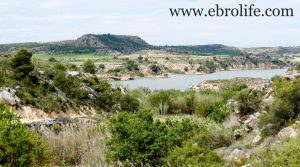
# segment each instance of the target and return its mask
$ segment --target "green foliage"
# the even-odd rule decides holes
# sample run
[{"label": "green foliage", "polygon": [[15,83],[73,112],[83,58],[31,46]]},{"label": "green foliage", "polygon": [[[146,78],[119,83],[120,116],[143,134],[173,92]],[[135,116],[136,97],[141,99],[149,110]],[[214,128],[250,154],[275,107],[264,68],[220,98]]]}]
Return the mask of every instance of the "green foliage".
[{"label": "green foliage", "polygon": [[238,103],[238,105],[239,115],[243,116],[247,115],[252,114],[261,110],[262,98],[263,95],[262,92],[256,90],[248,89],[244,89],[246,90],[242,90],[238,95],[236,99]]},{"label": "green foliage", "polygon": [[26,49],[21,49],[21,50],[17,52],[17,53],[11,60],[11,64],[10,64],[13,71],[12,77],[18,80],[21,80],[25,77],[29,75],[28,74],[32,71],[33,71],[34,67],[31,61],[32,53],[27,51]]},{"label": "green foliage", "polygon": [[223,160],[215,153],[210,149],[208,147],[195,145],[194,146],[191,142],[187,143],[182,147],[178,147],[173,150],[165,159],[164,157],[164,165],[162,165],[166,167],[171,166],[182,166],[197,167],[201,166],[210,167],[221,167],[225,164],[223,164]]},{"label": "green foliage", "polygon": [[138,65],[134,63],[136,62],[133,61],[127,61],[126,68],[128,71],[138,71],[139,69]]},{"label": "green foliage", "polygon": [[265,114],[261,120],[261,124],[267,124],[269,123],[273,125],[265,129],[265,131],[266,135],[273,134],[280,130],[282,127],[286,126],[290,122],[294,121],[299,113],[300,109],[300,79],[296,79],[296,80],[290,83],[282,84],[281,86],[277,85],[277,93],[274,101],[273,102],[270,110],[269,113]]},{"label": "green foliage", "polygon": [[118,161],[122,162],[126,166],[153,166],[162,164],[162,158],[168,154],[171,149],[177,146],[182,146],[182,143],[192,137],[196,133],[199,128],[197,124],[188,120],[184,120],[181,122],[168,120],[165,122],[154,121],[150,112],[146,111],[139,111],[141,112],[132,113],[124,112],[120,113],[114,118],[110,121],[109,125],[109,129],[112,136],[107,145],[108,150],[107,155],[107,159],[110,163]]},{"label": "green foliage", "polygon": [[300,148],[300,139],[295,139],[297,140],[290,140],[282,144],[278,144],[278,145],[270,149],[266,150],[259,154],[251,157],[251,158],[247,163],[251,163],[251,166],[260,167],[268,166],[277,167],[287,166],[291,167],[295,167],[299,166]]},{"label": "green foliage", "polygon": [[51,57],[47,60],[50,62],[57,62],[57,60],[53,57]]},{"label": "green foliage", "polygon": [[91,74],[95,74],[96,72],[96,68],[92,60],[88,60],[84,62],[83,67],[84,72],[91,73]]},{"label": "green foliage", "polygon": [[161,70],[159,66],[155,64],[154,64],[150,66],[150,68],[152,71],[152,72],[156,74],[160,72]]},{"label": "green foliage", "polygon": [[120,100],[120,104],[121,110],[125,111],[129,111],[134,112],[138,111],[140,107],[139,100],[133,96],[129,94],[127,94],[122,96],[121,96]]},{"label": "green foliage", "polygon": [[224,98],[224,99],[228,99],[232,98],[237,95],[240,91],[247,88],[248,86],[245,84],[229,84],[222,88],[221,93]]},{"label": "green foliage", "polygon": [[170,90],[164,90],[156,92],[150,96],[149,100],[152,107],[156,108],[159,114],[167,114],[167,112],[169,105],[171,102],[174,96],[174,91]]},{"label": "green foliage", "polygon": [[207,117],[217,122],[222,122],[227,118],[228,114],[226,111],[226,104],[222,101],[216,101],[218,102],[214,102],[210,103],[210,102],[199,105],[197,114],[201,115],[199,116]]},{"label": "green foliage", "polygon": [[9,111],[7,107],[0,101],[0,166],[12,166],[16,167],[31,166],[41,166],[49,163],[49,158],[48,154],[47,149],[42,143],[40,137],[35,134],[28,129],[23,125],[19,122],[19,117]]},{"label": "green foliage", "polygon": [[105,65],[104,64],[100,64],[99,67],[99,68],[104,70],[105,69]]}]

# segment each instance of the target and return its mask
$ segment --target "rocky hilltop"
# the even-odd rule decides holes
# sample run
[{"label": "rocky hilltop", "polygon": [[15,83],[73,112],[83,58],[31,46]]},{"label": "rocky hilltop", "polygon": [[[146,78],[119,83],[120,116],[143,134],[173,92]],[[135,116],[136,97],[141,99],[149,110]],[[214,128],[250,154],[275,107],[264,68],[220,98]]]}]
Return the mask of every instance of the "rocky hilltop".
[{"label": "rocky hilltop", "polygon": [[75,40],[69,40],[56,42],[38,43],[26,43],[4,44],[0,45],[0,52],[9,53],[14,53],[21,48],[25,48],[31,50],[35,54],[79,54],[83,53],[88,54],[120,54],[125,55],[134,53],[145,50],[158,50],[170,52],[174,54],[203,54],[216,55],[214,54],[239,55],[244,53],[238,48],[218,44],[208,45],[184,46],[154,46],[149,44],[139,37],[137,36],[122,35],[104,34],[100,35],[92,34],[87,34],[80,37]]}]

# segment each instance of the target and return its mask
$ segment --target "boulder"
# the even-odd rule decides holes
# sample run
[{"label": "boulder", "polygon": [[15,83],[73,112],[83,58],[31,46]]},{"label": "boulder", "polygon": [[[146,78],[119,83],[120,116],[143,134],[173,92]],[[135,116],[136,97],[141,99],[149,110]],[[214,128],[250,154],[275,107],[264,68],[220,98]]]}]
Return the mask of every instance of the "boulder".
[{"label": "boulder", "polygon": [[276,137],[280,142],[284,141],[288,139],[294,139],[298,137],[299,136],[297,130],[295,130],[292,126],[288,126],[290,127],[287,127],[283,129],[278,133]]},{"label": "boulder", "polygon": [[80,72],[78,71],[66,71],[66,74],[73,77],[80,77]]},{"label": "boulder", "polygon": [[255,113],[249,116],[249,118],[242,123],[246,126],[247,129],[247,132],[251,132],[253,130],[258,128],[258,118],[260,115],[260,113],[258,112]]},{"label": "boulder", "polygon": [[18,104],[19,102],[20,104],[20,99],[18,98],[16,94],[16,90],[11,88],[5,87],[4,87],[0,89],[0,100],[1,100],[8,104],[13,106]]},{"label": "boulder", "polygon": [[246,152],[240,149],[234,149],[229,156],[230,157],[228,157],[231,162],[238,163],[238,164],[250,158],[250,154],[249,154]]},{"label": "boulder", "polygon": [[261,134],[257,134],[252,141],[253,146],[254,145],[257,145],[262,139]]},{"label": "boulder", "polygon": [[91,88],[85,85],[81,86],[81,90],[82,89],[86,91],[94,97],[97,97],[97,92]]}]

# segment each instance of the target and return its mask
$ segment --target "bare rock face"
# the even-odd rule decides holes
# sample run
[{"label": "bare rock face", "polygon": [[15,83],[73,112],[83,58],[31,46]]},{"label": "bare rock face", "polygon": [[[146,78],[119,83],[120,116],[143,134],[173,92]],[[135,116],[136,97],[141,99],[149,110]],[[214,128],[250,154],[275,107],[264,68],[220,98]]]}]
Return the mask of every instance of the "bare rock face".
[{"label": "bare rock face", "polygon": [[228,157],[231,162],[237,163],[241,163],[241,162],[250,158],[250,154],[249,154],[246,152],[240,149],[234,149],[229,156],[230,157]]},{"label": "bare rock face", "polygon": [[4,87],[0,89],[0,100],[1,100],[8,104],[13,106],[18,104],[19,102],[20,104],[20,99],[18,98],[16,94],[16,90],[11,88],[5,87]]},{"label": "bare rock face", "polygon": [[292,126],[288,126],[290,127],[287,127],[283,129],[278,133],[276,137],[280,142],[284,141],[288,139],[294,139],[298,137],[299,135],[297,131],[298,130],[295,130]]}]

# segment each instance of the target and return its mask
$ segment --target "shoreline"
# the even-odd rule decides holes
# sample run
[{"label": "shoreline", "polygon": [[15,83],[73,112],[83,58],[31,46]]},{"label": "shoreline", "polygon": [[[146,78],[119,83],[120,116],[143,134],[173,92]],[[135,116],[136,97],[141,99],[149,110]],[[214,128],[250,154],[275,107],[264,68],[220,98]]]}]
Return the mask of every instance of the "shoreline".
[{"label": "shoreline", "polygon": [[169,78],[169,75],[200,75],[198,76],[212,74],[219,72],[223,72],[238,71],[253,71],[270,70],[274,70],[287,69],[290,67],[285,67],[283,68],[264,68],[246,69],[237,69],[223,70],[219,70],[212,73],[171,73],[173,72],[167,73],[167,76],[157,75],[153,75],[142,77],[137,76],[133,77],[125,77],[125,78],[121,76],[119,80],[115,80],[110,77],[104,79],[110,82],[127,81],[141,79],[156,79],[165,78]]}]

